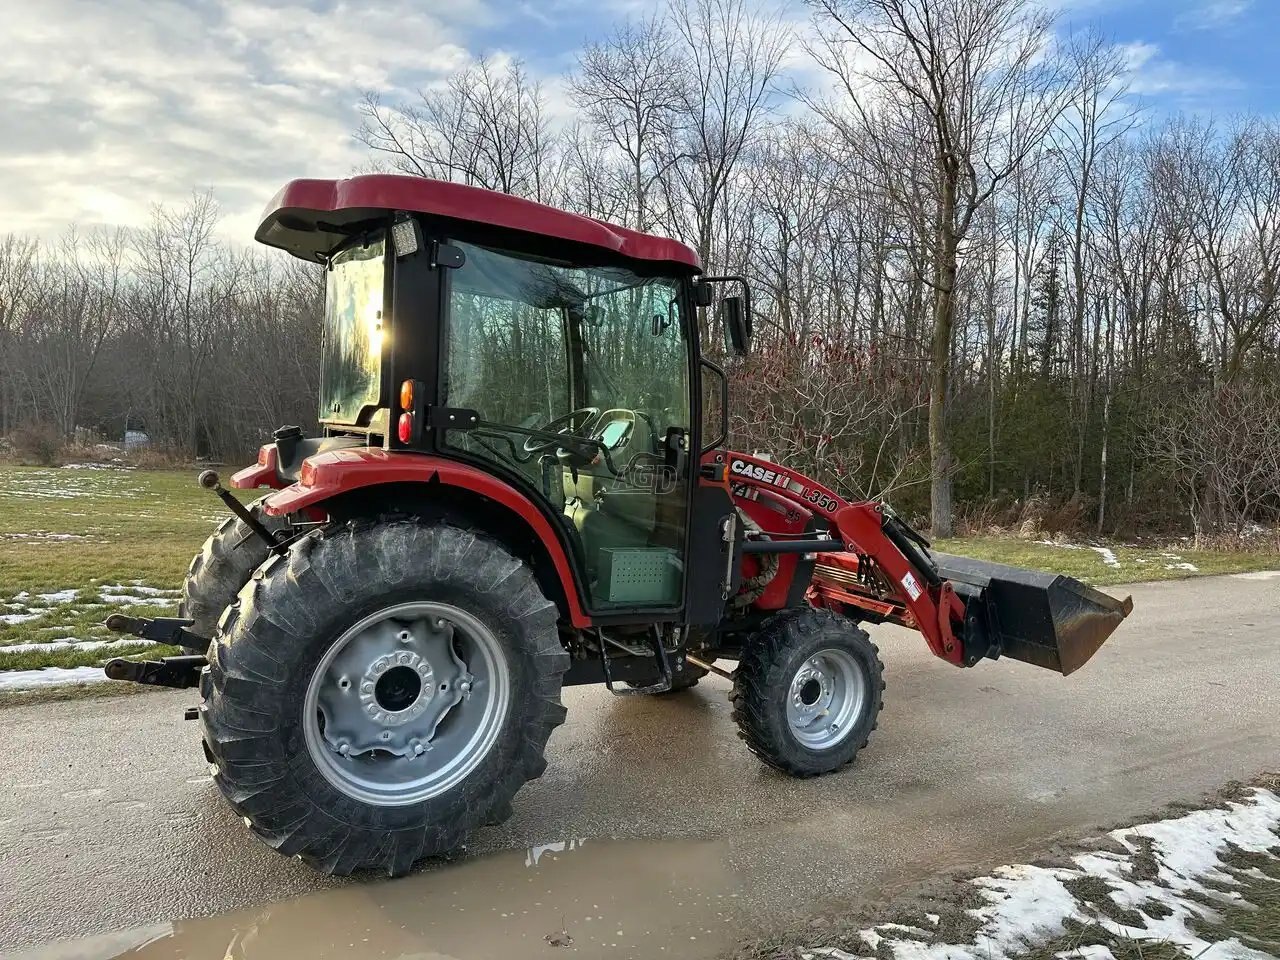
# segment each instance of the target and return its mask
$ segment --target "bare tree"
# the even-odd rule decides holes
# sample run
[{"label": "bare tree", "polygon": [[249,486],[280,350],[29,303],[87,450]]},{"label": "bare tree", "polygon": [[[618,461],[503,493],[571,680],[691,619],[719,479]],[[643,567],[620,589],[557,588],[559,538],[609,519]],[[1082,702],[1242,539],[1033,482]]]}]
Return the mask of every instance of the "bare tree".
[{"label": "bare tree", "polygon": [[903,116],[902,125],[917,132],[931,162],[930,274],[926,279],[932,291],[931,374],[929,436],[932,465],[931,507],[933,531],[940,536],[951,535],[953,458],[947,420],[960,247],[968,235],[975,215],[1002,182],[1017,170],[1036,142],[1050,130],[1063,106],[1061,75],[1053,59],[1042,57],[1050,37],[1051,17],[1023,0],[814,0],[822,28],[821,63],[839,79],[859,113]]},{"label": "bare tree", "polygon": [[540,200],[550,198],[551,186],[547,179],[556,139],[549,127],[541,85],[531,77],[521,62],[485,57],[452,75],[442,89],[423,89],[414,103],[388,107],[374,94],[367,95],[361,106],[362,123],[355,136],[372,150],[387,157],[393,167],[402,172],[457,181]]},{"label": "bare tree", "polygon": [[622,154],[627,174],[626,224],[645,231],[655,223],[650,208],[650,197],[656,183],[676,160],[668,146],[681,124],[683,67],[665,22],[656,16],[637,22],[627,21],[602,40],[587,45],[579,56],[578,71],[567,81],[573,101],[581,110],[583,118],[608,145]]},{"label": "bare tree", "polygon": [[745,153],[759,141],[774,106],[778,77],[792,38],[779,17],[755,13],[744,0],[691,0],[687,3],[672,3],[668,12],[684,53],[679,103],[682,118],[677,137],[670,148],[671,175],[664,179],[676,228],[689,240],[707,267],[715,266],[713,245],[720,209],[735,170]]}]

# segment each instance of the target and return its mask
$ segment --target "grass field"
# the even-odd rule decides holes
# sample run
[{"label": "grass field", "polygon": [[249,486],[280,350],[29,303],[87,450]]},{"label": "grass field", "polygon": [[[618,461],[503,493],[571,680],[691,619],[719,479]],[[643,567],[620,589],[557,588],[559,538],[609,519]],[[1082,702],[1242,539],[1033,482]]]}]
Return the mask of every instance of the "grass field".
[{"label": "grass field", "polygon": [[[226,513],[213,495],[196,487],[194,472],[133,470],[72,467],[54,469],[0,466],[0,671],[96,666],[111,656],[165,655],[176,650],[115,639],[100,625],[109,613],[121,610],[137,615],[173,614],[185,572],[193,555]],[[1280,556],[1270,554],[1194,552],[1190,550],[977,538],[939,543],[940,550],[1065,573],[1098,585],[1280,567]]]},{"label": "grass field", "polygon": [[1198,551],[1178,546],[1139,546],[1081,540],[1071,541],[1025,540],[1009,538],[975,537],[940,541],[934,545],[939,551],[1065,574],[1097,586],[1159,580],[1183,579],[1191,576],[1245,572],[1280,568],[1280,555],[1267,552],[1230,552]]},{"label": "grass field", "polygon": [[173,615],[187,565],[208,534],[227,514],[214,497],[196,486],[194,473],[113,469],[0,467],[0,671],[61,667],[95,666],[112,656],[156,656],[179,652],[172,648],[120,640],[100,626],[108,614],[121,611],[136,615]]}]

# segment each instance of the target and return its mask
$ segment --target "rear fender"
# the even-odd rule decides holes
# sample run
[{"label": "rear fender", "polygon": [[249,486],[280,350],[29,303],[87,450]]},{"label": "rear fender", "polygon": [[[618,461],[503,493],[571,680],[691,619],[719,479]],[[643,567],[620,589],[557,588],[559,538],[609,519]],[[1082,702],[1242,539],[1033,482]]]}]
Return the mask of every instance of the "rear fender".
[{"label": "rear fender", "polygon": [[229,486],[238,489],[253,489],[261,487],[280,489],[285,485],[279,474],[278,452],[275,443],[260,446],[256,463],[238,471],[231,476]]},{"label": "rear fender", "polygon": [[573,573],[570,559],[549,520],[526,495],[497,477],[465,464],[424,454],[360,448],[332,450],[310,457],[303,463],[298,481],[268,496],[263,502],[264,510],[270,517],[323,508],[326,503],[358,490],[395,485],[441,484],[499,504],[526,525],[531,536],[545,549],[558,580],[569,620],[576,628],[591,626],[591,620],[585,612]]}]

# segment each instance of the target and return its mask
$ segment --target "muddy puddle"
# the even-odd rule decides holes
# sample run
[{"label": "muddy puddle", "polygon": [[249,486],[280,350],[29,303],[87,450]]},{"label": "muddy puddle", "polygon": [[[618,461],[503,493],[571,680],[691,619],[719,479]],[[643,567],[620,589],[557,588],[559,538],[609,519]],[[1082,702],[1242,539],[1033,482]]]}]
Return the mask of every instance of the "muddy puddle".
[{"label": "muddy puddle", "polygon": [[569,957],[668,958],[714,957],[737,939],[734,928],[748,907],[734,875],[727,865],[725,845],[712,841],[615,841],[572,840],[445,864],[403,879],[355,884],[217,916],[184,920],[20,951],[14,960],[295,960],[472,960]]}]

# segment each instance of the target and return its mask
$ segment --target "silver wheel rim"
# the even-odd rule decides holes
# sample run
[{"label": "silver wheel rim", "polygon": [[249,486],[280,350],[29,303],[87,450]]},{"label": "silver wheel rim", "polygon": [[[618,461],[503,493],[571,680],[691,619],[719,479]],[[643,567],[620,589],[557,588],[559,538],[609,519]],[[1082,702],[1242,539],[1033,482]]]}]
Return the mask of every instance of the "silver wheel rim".
[{"label": "silver wheel rim", "polygon": [[869,686],[865,670],[851,654],[842,649],[828,648],[815,653],[801,664],[787,690],[786,713],[789,730],[801,744],[813,750],[832,749],[847,738],[861,718],[868,700]]},{"label": "silver wheel rim", "polygon": [[377,806],[403,806],[443,794],[468,776],[491,750],[507,715],[510,697],[510,673],[506,656],[494,632],[467,611],[443,603],[413,602],[388,607],[366,617],[344,632],[327,650],[308,683],[303,710],[303,726],[307,751],[325,779],[347,796]]}]

